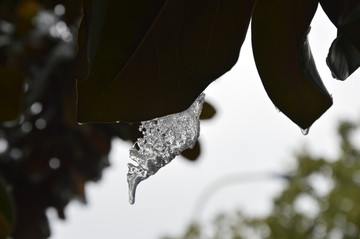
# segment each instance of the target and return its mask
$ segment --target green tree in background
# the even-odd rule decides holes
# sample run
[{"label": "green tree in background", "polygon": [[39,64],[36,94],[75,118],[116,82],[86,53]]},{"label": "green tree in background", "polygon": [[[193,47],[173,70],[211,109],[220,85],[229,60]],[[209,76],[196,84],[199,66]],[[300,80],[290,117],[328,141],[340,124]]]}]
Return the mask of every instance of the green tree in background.
[{"label": "green tree in background", "polygon": [[356,239],[360,238],[360,161],[360,150],[359,143],[354,136],[359,135],[360,123],[344,121],[339,124],[338,133],[340,138],[339,147],[339,155],[334,159],[314,156],[307,152],[296,155],[296,167],[288,172],[287,183],[284,190],[274,199],[272,212],[268,216],[257,218],[252,218],[240,212],[232,213],[224,213],[217,216],[211,227],[211,235],[209,235],[209,228],[203,226],[198,222],[191,224],[182,237],[165,237],[169,239],[239,239],[251,239],[255,238],[268,239],[310,239],[341,239]]}]

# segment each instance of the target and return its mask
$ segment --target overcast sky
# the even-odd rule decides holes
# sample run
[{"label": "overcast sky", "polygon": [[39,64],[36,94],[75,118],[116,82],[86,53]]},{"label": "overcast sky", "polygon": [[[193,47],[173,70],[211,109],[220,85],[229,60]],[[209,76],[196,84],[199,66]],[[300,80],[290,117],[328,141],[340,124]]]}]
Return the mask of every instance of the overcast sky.
[{"label": "overcast sky", "polygon": [[207,100],[215,106],[218,112],[214,120],[201,122],[200,140],[203,148],[201,157],[196,163],[189,162],[179,157],[157,173],[139,185],[135,205],[129,205],[126,179],[129,148],[132,144],[118,140],[114,141],[110,159],[112,166],[104,171],[104,176],[100,183],[89,183],[86,189],[88,201],[88,205],[84,206],[77,202],[72,202],[66,209],[67,221],[57,220],[54,210],[49,210],[48,214],[51,220],[52,239],[77,238],[97,239],[101,238],[112,239],[124,238],[129,239],[155,239],[165,235],[180,235],[193,217],[209,222],[217,212],[241,209],[251,215],[263,215],[271,210],[271,200],[282,189],[282,181],[265,179],[240,183],[222,188],[202,202],[202,209],[196,206],[207,188],[214,182],[227,175],[262,175],[269,173],[282,173],[294,165],[293,153],[307,147],[316,154],[333,157],[337,154],[337,140],[335,127],[339,119],[360,119],[359,90],[360,92],[360,72],[358,71],[344,83],[334,80],[324,61],[332,41],[336,36],[336,30],[324,14],[320,7],[313,21],[309,39],[319,72],[328,90],[333,95],[334,104],[311,128],[307,136],[302,135],[300,129],[285,116],[277,111],[265,92],[255,67],[252,55],[249,32],[241,51],[239,61],[233,69],[208,87],[205,92]]}]

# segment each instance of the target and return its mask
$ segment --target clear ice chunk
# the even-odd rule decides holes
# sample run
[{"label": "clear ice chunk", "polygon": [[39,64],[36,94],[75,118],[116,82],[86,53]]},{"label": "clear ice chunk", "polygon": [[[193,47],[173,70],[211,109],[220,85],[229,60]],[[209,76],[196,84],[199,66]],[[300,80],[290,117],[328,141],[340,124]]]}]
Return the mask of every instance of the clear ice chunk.
[{"label": "clear ice chunk", "polygon": [[142,181],[154,174],[162,167],[163,167],[183,151],[189,148],[193,148],[199,136],[200,128],[200,123],[199,119],[204,101],[205,94],[203,92],[189,108],[185,111],[146,121],[141,122],[139,129],[143,134],[143,138],[137,140],[129,151],[130,157],[136,164],[136,165],[129,163],[127,178],[129,189],[129,201],[131,205],[135,202],[135,196],[137,185]]}]

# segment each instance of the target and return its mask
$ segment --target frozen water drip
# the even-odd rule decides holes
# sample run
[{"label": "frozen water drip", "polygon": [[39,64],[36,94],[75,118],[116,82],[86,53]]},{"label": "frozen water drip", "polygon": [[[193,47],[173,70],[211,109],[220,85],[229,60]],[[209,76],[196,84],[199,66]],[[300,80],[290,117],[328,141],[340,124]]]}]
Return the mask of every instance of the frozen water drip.
[{"label": "frozen water drip", "polygon": [[188,109],[182,112],[169,115],[142,122],[139,128],[143,135],[143,137],[137,140],[129,151],[130,158],[136,163],[136,165],[129,163],[128,165],[128,169],[127,179],[129,187],[129,201],[132,205],[135,201],[135,196],[137,185],[142,181],[154,174],[161,168],[170,162],[183,151],[189,148],[193,148],[199,136],[200,128],[200,121],[199,119],[204,101],[205,94],[203,92]]}]

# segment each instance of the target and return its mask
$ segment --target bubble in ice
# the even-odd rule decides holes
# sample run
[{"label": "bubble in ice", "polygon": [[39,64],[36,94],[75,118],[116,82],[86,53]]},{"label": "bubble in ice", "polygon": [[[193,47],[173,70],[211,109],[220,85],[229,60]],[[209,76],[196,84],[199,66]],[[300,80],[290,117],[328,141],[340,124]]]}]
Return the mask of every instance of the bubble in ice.
[{"label": "bubble in ice", "polygon": [[129,151],[130,158],[136,163],[136,165],[129,163],[128,166],[128,170],[127,179],[129,187],[129,203],[134,204],[136,189],[139,183],[155,173],[162,167],[163,167],[183,151],[189,148],[193,148],[199,136],[200,128],[200,123],[199,118],[204,100],[205,95],[203,92],[189,108],[185,111],[146,121],[141,122],[139,129],[142,133],[143,137],[137,140]]}]

